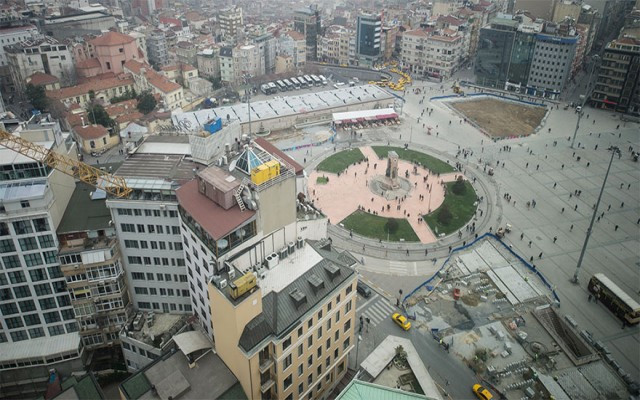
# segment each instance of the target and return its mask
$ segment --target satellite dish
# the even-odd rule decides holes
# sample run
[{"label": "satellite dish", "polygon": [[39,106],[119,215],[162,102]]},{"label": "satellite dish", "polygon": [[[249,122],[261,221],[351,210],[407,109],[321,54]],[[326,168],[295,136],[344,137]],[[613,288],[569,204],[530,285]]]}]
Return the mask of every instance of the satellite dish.
[{"label": "satellite dish", "polygon": [[228,168],[230,173],[231,172],[234,171],[235,167],[236,169],[237,159],[235,159],[231,161]]}]

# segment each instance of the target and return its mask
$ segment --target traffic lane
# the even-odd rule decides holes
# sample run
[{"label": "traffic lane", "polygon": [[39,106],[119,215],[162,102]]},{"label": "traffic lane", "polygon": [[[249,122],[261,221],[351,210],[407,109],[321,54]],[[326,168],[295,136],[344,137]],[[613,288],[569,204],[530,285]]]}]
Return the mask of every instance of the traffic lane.
[{"label": "traffic lane", "polygon": [[454,399],[473,399],[472,386],[479,382],[479,380],[471,369],[451,353],[448,353],[431,335],[427,333],[425,328],[421,329],[416,329],[412,328],[408,333],[412,342],[418,353],[421,359],[427,368],[433,380]]}]

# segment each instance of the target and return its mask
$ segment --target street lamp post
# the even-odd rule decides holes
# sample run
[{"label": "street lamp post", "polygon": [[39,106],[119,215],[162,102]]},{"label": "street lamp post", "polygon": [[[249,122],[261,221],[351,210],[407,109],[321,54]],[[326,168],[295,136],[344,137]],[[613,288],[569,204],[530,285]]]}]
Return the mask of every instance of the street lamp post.
[{"label": "street lamp post", "polygon": [[582,263],[586,250],[589,239],[592,232],[594,221],[595,221],[601,199],[608,177],[614,156],[620,152],[620,148],[613,146],[608,149],[611,150],[611,156],[610,160],[598,198],[595,206],[590,224],[587,230],[585,239],[579,258],[576,268],[576,270],[571,281],[576,284],[578,283],[578,276]]},{"label": "street lamp post", "polygon": [[598,63],[599,59],[599,55],[594,55],[592,59],[592,65],[591,69],[587,83],[587,90],[581,104],[581,109],[579,113],[578,112],[578,117],[570,148],[574,148],[574,146],[581,118],[584,114],[584,107],[588,98],[590,97],[591,87],[591,81],[593,73]]}]

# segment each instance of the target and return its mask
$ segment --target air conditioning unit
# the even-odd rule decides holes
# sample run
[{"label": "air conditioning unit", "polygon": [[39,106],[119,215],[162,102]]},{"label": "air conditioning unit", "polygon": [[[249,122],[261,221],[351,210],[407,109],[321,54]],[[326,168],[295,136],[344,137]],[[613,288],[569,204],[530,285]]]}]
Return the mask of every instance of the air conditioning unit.
[{"label": "air conditioning unit", "polygon": [[303,248],[305,243],[303,238],[300,235],[297,239],[296,244],[298,249],[299,249]]},{"label": "air conditioning unit", "polygon": [[279,255],[276,253],[272,253],[266,257],[266,267],[269,269],[271,269],[278,265],[279,261]]},{"label": "air conditioning unit", "polygon": [[289,242],[287,247],[288,253],[289,254],[293,254],[295,252],[296,246],[295,242],[291,241],[292,242]]},{"label": "air conditioning unit", "polygon": [[234,280],[236,275],[235,269],[231,267],[229,271],[228,272],[228,276],[229,280]]},{"label": "air conditioning unit", "polygon": [[227,287],[227,280],[225,279],[223,279],[219,281],[219,285],[218,287],[219,289],[223,289]]},{"label": "air conditioning unit", "polygon": [[279,258],[282,260],[286,259],[288,255],[288,249],[285,247],[279,251]]},{"label": "air conditioning unit", "polygon": [[262,272],[259,274],[259,278],[262,280],[266,278],[266,272],[262,271],[264,272]]}]

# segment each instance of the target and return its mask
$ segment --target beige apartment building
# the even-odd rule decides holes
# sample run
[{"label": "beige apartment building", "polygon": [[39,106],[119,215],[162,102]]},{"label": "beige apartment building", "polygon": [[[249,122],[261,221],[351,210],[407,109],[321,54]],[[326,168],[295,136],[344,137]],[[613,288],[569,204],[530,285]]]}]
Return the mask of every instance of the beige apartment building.
[{"label": "beige apartment building", "polygon": [[450,29],[444,29],[436,31],[425,29],[419,29],[402,33],[402,44],[400,57],[401,61],[401,66],[409,70],[415,74],[424,75],[446,79],[450,77],[460,67],[466,56],[465,50],[468,50],[468,42],[464,40],[464,36],[459,32],[454,31]]},{"label": "beige apartment building", "polygon": [[347,371],[348,355],[356,343],[354,338],[357,274],[349,267],[356,261],[344,253],[339,254],[331,250],[330,241],[310,242],[299,248],[278,266],[267,272],[272,276],[263,277],[257,286],[255,280],[243,289],[247,293],[237,296],[238,285],[223,285],[215,281],[210,282],[209,289],[213,326],[225,328],[213,330],[217,353],[238,379],[249,399],[325,399]]}]

